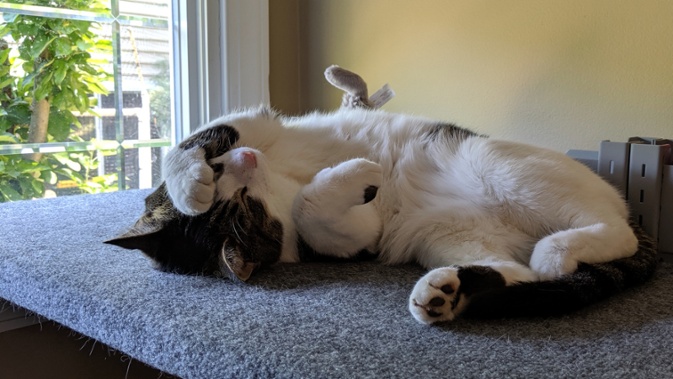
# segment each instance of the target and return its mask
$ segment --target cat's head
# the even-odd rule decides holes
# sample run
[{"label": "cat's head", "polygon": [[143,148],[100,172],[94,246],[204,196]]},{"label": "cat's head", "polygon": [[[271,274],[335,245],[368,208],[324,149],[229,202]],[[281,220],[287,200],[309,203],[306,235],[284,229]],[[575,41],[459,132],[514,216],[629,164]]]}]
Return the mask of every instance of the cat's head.
[{"label": "cat's head", "polygon": [[145,199],[145,211],[129,231],[107,242],[127,249],[139,249],[154,261],[157,269],[185,274],[202,274],[237,278],[244,281],[258,268],[278,261],[282,252],[283,226],[279,219],[271,214],[267,203],[270,183],[264,158],[260,152],[246,147],[232,150],[209,162],[218,176],[216,201],[207,212],[196,216],[188,216],[181,213],[174,207],[163,183]]}]

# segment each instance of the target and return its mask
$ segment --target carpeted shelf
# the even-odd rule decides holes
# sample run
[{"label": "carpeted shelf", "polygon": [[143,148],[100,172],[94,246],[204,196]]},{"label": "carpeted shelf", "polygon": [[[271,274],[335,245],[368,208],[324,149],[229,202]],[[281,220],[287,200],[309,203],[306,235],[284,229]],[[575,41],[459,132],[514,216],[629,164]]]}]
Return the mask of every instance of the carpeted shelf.
[{"label": "carpeted shelf", "polygon": [[664,261],[651,282],[587,309],[559,318],[480,321],[464,320],[441,326],[423,326],[414,321],[406,307],[409,291],[424,271],[417,266],[383,266],[374,262],[352,263],[279,265],[259,273],[248,285],[215,278],[181,276],[154,271],[140,252],[125,250],[101,243],[129,227],[143,210],[143,199],[149,191],[129,191],[116,193],[0,204],[0,297],[73,329],[166,372],[186,378],[367,378],[523,377],[530,378],[586,377],[597,378],[673,378],[673,264]]}]

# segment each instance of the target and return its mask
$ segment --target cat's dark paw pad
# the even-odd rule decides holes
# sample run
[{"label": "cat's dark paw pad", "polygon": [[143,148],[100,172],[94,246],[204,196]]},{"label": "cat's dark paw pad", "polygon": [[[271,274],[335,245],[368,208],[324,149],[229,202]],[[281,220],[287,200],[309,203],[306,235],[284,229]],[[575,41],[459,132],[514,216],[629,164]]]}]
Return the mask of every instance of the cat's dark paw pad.
[{"label": "cat's dark paw pad", "polygon": [[409,300],[409,309],[416,320],[422,323],[429,324],[442,321],[451,321],[462,311],[463,299],[459,291],[460,285],[460,281],[458,277],[458,269],[454,267],[444,267],[433,270],[428,273],[418,281],[413,290]]},{"label": "cat's dark paw pad", "polygon": [[[360,201],[356,201],[355,204],[366,204],[375,199],[382,181],[382,167],[377,163],[363,159],[354,159],[343,164],[350,170],[348,181],[352,187],[351,191],[358,191],[356,192],[350,192],[354,194],[358,192],[361,194]],[[359,187],[359,191],[355,190]]]},{"label": "cat's dark paw pad", "polygon": [[371,202],[376,196],[379,187],[371,185],[364,189],[364,204]]}]

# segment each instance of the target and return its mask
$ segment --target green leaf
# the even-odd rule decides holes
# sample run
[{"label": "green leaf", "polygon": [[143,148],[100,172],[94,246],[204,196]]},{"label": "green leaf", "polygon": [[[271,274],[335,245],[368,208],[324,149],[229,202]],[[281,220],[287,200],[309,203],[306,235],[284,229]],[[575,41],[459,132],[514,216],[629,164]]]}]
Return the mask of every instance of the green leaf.
[{"label": "green leaf", "polygon": [[53,59],[51,59],[45,63],[40,64],[39,68],[38,66],[38,71],[43,71],[54,63],[56,60],[52,58]]},{"label": "green leaf", "polygon": [[54,108],[59,109],[67,109],[69,105],[64,99],[64,90],[62,87],[59,91],[54,91],[54,95],[51,99],[51,103]]},{"label": "green leaf", "polygon": [[89,81],[85,76],[85,80],[88,88],[91,92],[104,95],[108,94],[108,90],[99,83],[94,81]]},{"label": "green leaf", "polygon": [[32,68],[31,71],[27,76],[23,78],[23,82],[22,85],[25,86],[31,85],[36,78],[36,77],[40,75],[50,66],[57,60],[53,59],[41,65],[35,70],[33,72]]},{"label": "green leaf", "polygon": [[42,171],[40,176],[43,181],[52,185],[56,184],[56,183],[58,179],[56,174],[52,171],[48,170],[43,170],[45,171]]},{"label": "green leaf", "polygon": [[49,122],[48,129],[48,133],[57,141],[66,141],[71,130],[71,124],[68,117],[61,112],[57,110],[50,112]]},{"label": "green leaf", "polygon": [[8,111],[7,112],[7,117],[13,125],[29,125],[32,113],[30,107],[28,103],[24,101],[25,102],[17,102],[4,110]]},{"label": "green leaf", "polygon": [[36,195],[42,194],[44,191],[44,183],[41,181],[33,178],[33,180],[31,180],[31,184],[34,191]]},{"label": "green leaf", "polygon": [[50,38],[45,34],[38,34],[33,43],[30,49],[30,56],[34,61],[38,58],[47,47],[50,43],[56,39],[56,37]]},{"label": "green leaf", "polygon": [[13,77],[9,77],[2,81],[0,83],[0,89],[4,88],[8,86],[13,83],[15,79]]},{"label": "green leaf", "polygon": [[[22,64],[22,70],[27,73],[32,73],[34,70],[33,64],[31,61],[27,61]],[[21,49],[20,47],[19,49]]]},{"label": "green leaf", "polygon": [[100,72],[95,68],[88,64],[84,65],[79,66],[79,69],[95,77],[96,76],[100,74]]},{"label": "green leaf", "polygon": [[28,199],[35,197],[42,191],[36,192],[32,184],[35,179],[29,176],[25,176],[18,177],[17,181],[23,198]]},{"label": "green leaf", "polygon": [[54,65],[55,70],[54,79],[54,84],[59,85],[62,83],[66,75],[68,70],[68,66],[62,61],[57,61]]},{"label": "green leaf", "polygon": [[94,43],[91,39],[84,35],[80,37],[82,38],[77,40],[75,44],[80,51],[86,51],[93,47]]},{"label": "green leaf", "polygon": [[78,95],[82,104],[82,108],[78,109],[83,113],[86,112],[90,107],[90,103],[88,95],[85,91],[78,91]]},{"label": "green leaf", "polygon": [[67,169],[63,169],[63,171],[68,177],[75,178],[80,174],[76,173],[81,170],[81,166],[79,163],[75,162],[68,157],[59,154],[54,156],[61,164],[67,167]]},{"label": "green leaf", "polygon": [[9,56],[10,50],[11,49],[8,48],[0,50],[0,64],[4,64],[7,60]]},{"label": "green leaf", "polygon": [[71,40],[65,37],[58,37],[60,38],[56,38],[53,42],[55,51],[57,57],[62,57],[66,56],[70,54],[72,50]]},{"label": "green leaf", "polygon": [[49,81],[42,81],[36,87],[34,93],[34,101],[38,101],[47,98],[50,94],[52,90],[53,87],[51,82]]},{"label": "green leaf", "polygon": [[0,132],[5,132],[10,128],[14,126],[9,122],[9,121],[7,117],[0,117]]},{"label": "green leaf", "polygon": [[40,32],[39,30],[39,26],[34,23],[30,22],[25,22],[18,24],[16,27],[17,31],[22,35],[29,36],[35,36]]},{"label": "green leaf", "polygon": [[5,64],[0,64],[0,77],[9,77],[9,74],[11,67],[8,63],[6,66]]},{"label": "green leaf", "polygon": [[4,171],[5,176],[7,176],[13,179],[17,178],[20,174],[20,172],[12,165],[10,165],[6,167]]},{"label": "green leaf", "polygon": [[101,40],[96,41],[95,46],[96,49],[102,52],[111,52],[112,50],[112,44],[111,40],[103,39],[99,39]]},{"label": "green leaf", "polygon": [[[48,70],[40,80],[43,82],[50,82],[54,75],[54,71],[52,70]],[[53,84],[53,81],[52,83],[49,84]]]},{"label": "green leaf", "polygon": [[4,134],[0,134],[0,143],[17,143],[21,142],[13,135],[8,133],[2,133]]},{"label": "green leaf", "polygon": [[102,189],[102,185],[93,181],[89,181],[85,184],[88,184],[86,185],[92,189],[97,190],[98,190]]},{"label": "green leaf", "polygon": [[81,33],[87,33],[92,23],[88,21],[84,21],[76,20],[78,21],[73,20],[72,23],[76,28],[78,28]]},{"label": "green leaf", "polygon": [[20,193],[19,193],[10,186],[6,184],[0,184],[0,194],[5,200],[6,201],[15,201],[22,200],[23,198]]},{"label": "green leaf", "polygon": [[18,45],[19,57],[23,60],[27,62],[23,64],[24,71],[29,72],[33,72],[33,59],[31,56],[31,39],[27,38],[22,38],[19,47]]},{"label": "green leaf", "polygon": [[39,73],[40,72],[34,71],[33,71],[23,78],[22,83],[23,86],[27,86],[32,85],[35,78]]},{"label": "green leaf", "polygon": [[[94,108],[89,108],[86,112],[96,117],[102,117],[101,114],[95,111]],[[78,126],[81,127],[81,124]]]}]

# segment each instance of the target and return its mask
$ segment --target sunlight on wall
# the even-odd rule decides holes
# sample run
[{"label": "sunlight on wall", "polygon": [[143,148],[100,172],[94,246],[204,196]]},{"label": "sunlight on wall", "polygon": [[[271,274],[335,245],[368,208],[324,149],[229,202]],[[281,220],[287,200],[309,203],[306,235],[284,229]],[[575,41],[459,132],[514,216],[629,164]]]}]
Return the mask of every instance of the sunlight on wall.
[{"label": "sunlight on wall", "polygon": [[398,95],[386,106],[387,110],[414,113],[444,119],[495,137],[525,141],[563,151],[571,148],[596,149],[601,139],[624,140],[631,135],[673,137],[673,1],[655,0],[614,2],[607,0],[548,2],[528,0],[513,1],[379,0],[299,0],[299,30],[300,100],[302,109],[333,109],[339,105],[340,94],[322,79],[322,71],[331,64],[338,64],[362,74],[369,83],[372,91],[389,82]]}]

